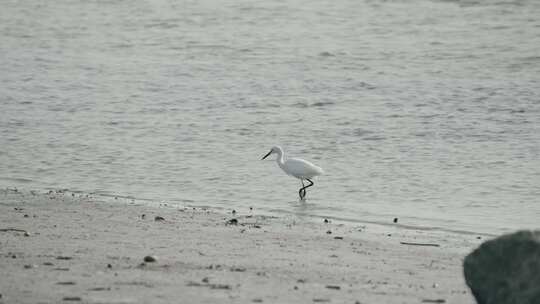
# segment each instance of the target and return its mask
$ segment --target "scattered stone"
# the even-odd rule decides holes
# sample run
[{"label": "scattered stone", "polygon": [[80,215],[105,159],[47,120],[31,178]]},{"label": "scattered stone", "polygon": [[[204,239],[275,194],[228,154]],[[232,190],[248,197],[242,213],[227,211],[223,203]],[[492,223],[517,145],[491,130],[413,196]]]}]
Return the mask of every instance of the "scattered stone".
[{"label": "scattered stone", "polygon": [[227,284],[209,284],[210,289],[231,289],[231,286]]},{"label": "scattered stone", "polygon": [[164,221],[165,219],[164,218],[160,216],[157,216],[153,219],[156,221]]},{"label": "scattered stone", "polygon": [[298,278],[297,283],[304,283],[307,281],[304,279],[299,279]]},{"label": "scattered stone", "polygon": [[53,266],[55,265],[51,262],[44,262],[43,265],[48,266]]},{"label": "scattered stone", "polygon": [[109,263],[108,265],[107,263],[107,268],[110,269],[112,269],[112,265]]},{"label": "scattered stone", "polygon": [[24,232],[24,236],[27,237],[31,236],[30,235],[28,232]]},{"label": "scattered stone", "polygon": [[76,296],[71,296],[73,297],[63,297],[63,299],[61,300],[66,301],[79,301],[83,300],[81,298]]},{"label": "scattered stone", "polygon": [[30,216],[28,214],[24,214],[24,216],[22,217],[28,218]]},{"label": "scattered stone", "polygon": [[141,217],[141,219],[145,219],[146,218],[146,214],[142,214]]},{"label": "scattered stone", "polygon": [[52,270],[63,271],[68,271],[71,269],[67,268],[55,268]]},{"label": "scattered stone", "polygon": [[423,298],[422,303],[446,303],[446,300],[442,299],[424,299]]},{"label": "scattered stone", "polygon": [[154,256],[153,256],[147,255],[149,256],[145,256],[143,260],[144,260],[144,262],[150,263],[157,262],[157,258]]},{"label": "scattered stone", "polygon": [[253,225],[253,229],[254,228],[260,229],[262,227],[259,225]]},{"label": "scattered stone", "polygon": [[261,303],[264,301],[262,299],[258,298],[254,299],[253,298],[252,302],[257,303]]},{"label": "scattered stone", "polygon": [[398,218],[394,218],[393,221],[394,223],[398,223]]},{"label": "scattered stone", "polygon": [[324,220],[324,224],[325,222],[326,224],[329,223],[329,220],[325,218]]},{"label": "scattered stone", "polygon": [[234,215],[236,214],[236,210],[233,209],[232,212],[233,216]]},{"label": "scattered stone", "polygon": [[326,302],[330,302],[330,299],[315,298],[314,297],[313,302],[320,303]]},{"label": "scattered stone", "polygon": [[230,268],[230,271],[235,272],[245,272],[246,270],[246,268],[240,267],[234,267]]},{"label": "scattered stone", "polygon": [[334,239],[343,240],[343,237],[341,236],[335,236]]},{"label": "scattered stone", "polygon": [[55,284],[60,285],[76,285],[76,283],[72,281],[65,281],[63,282],[58,282]]},{"label": "scattered stone", "polygon": [[481,236],[477,236],[477,239],[482,239],[482,237]]},{"label": "scattered stone", "polygon": [[238,220],[235,218],[229,220],[225,223],[228,225],[236,225],[238,224]]},{"label": "scattered stone", "polygon": [[538,303],[540,292],[540,230],[534,231],[521,231],[501,236],[483,243],[466,257],[464,261],[464,272],[466,283],[470,288],[478,304],[496,304],[509,303],[532,304]]},{"label": "scattered stone", "polygon": [[12,259],[16,259],[18,257],[14,254],[12,254],[11,257]]},{"label": "scattered stone", "polygon": [[73,258],[69,256],[57,256],[56,259],[59,260],[70,260]]},{"label": "scattered stone", "polygon": [[340,290],[341,288],[341,287],[336,285],[327,285],[325,286],[327,289]]},{"label": "scattered stone", "polygon": [[37,267],[37,265],[29,264],[24,265],[24,268],[27,269],[31,269]]},{"label": "scattered stone", "polygon": [[253,209],[253,207],[249,207],[250,211],[254,210]]},{"label": "scattered stone", "polygon": [[111,288],[109,287],[97,287],[88,289],[90,291],[102,291],[111,290]]},{"label": "scattered stone", "polygon": [[332,234],[332,232],[333,231],[330,230],[326,231],[326,234]]},{"label": "scattered stone", "polygon": [[298,290],[298,286],[295,285],[293,288],[294,290]]},{"label": "scattered stone", "polygon": [[210,278],[206,277],[202,279],[202,282],[205,283],[209,283],[209,279]]}]

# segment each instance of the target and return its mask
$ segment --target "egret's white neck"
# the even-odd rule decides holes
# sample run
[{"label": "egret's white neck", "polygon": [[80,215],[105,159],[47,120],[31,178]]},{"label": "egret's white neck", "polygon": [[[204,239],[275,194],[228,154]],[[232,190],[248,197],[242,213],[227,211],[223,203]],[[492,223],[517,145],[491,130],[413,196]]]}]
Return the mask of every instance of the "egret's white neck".
[{"label": "egret's white neck", "polygon": [[277,156],[276,161],[280,168],[281,167],[283,170],[284,160],[284,154],[283,150],[279,149],[276,153],[277,153]]}]

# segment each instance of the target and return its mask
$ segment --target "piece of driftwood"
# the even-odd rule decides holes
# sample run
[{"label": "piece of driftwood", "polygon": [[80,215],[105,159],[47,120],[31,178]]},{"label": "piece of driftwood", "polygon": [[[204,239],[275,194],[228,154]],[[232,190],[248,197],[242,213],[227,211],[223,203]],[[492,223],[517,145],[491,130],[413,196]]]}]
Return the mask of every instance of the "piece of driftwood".
[{"label": "piece of driftwood", "polygon": [[399,242],[404,245],[422,246],[441,247],[440,246],[439,244],[431,243],[423,243],[407,242]]},{"label": "piece of driftwood", "polygon": [[26,230],[14,228],[0,228],[0,232],[8,232],[12,231],[19,232],[27,232]]}]

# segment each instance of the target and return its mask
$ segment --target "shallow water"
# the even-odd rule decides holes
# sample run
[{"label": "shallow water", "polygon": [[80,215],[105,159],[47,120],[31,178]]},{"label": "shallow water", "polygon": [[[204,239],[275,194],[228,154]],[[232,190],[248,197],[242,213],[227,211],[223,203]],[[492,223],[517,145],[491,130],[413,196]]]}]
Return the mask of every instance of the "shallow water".
[{"label": "shallow water", "polygon": [[[202,205],[242,210],[252,206],[256,211],[339,218],[354,221],[390,222],[396,216],[406,225],[492,233],[538,226],[540,208],[540,1],[358,1],[354,0],[324,1],[285,0],[279,1],[155,1],[10,1],[4,1],[0,13],[0,187],[61,188],[107,195],[122,195],[188,205]],[[275,143],[283,146],[287,154],[308,159],[324,168],[326,175],[316,179],[305,204],[297,202],[298,181],[283,174],[274,162],[259,160]]]}]

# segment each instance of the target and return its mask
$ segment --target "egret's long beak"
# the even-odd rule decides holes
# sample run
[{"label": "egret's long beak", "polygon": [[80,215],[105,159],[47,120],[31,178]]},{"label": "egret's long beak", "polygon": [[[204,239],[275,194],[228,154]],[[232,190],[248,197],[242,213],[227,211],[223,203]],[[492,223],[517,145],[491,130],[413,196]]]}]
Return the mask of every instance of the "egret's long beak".
[{"label": "egret's long beak", "polygon": [[261,160],[263,160],[271,154],[272,154],[272,150],[269,152],[263,157],[262,158]]}]

